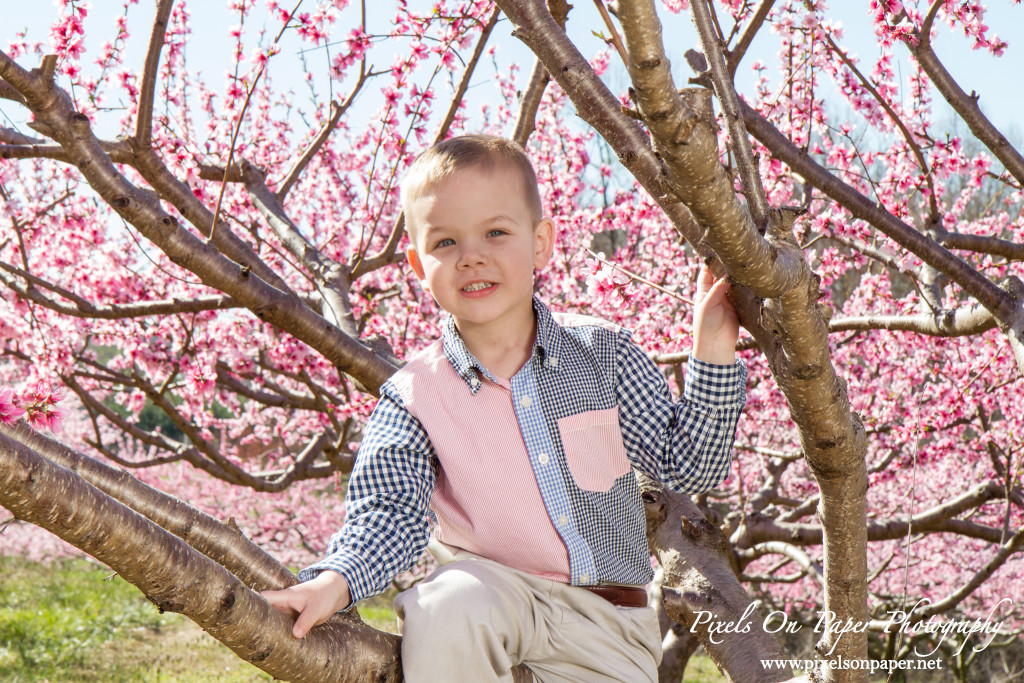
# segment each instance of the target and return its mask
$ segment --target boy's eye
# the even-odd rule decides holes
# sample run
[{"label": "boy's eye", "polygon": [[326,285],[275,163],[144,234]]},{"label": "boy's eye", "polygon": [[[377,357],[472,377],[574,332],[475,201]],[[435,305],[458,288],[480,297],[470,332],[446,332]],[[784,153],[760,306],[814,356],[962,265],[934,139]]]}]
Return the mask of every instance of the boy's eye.
[{"label": "boy's eye", "polygon": [[492,230],[488,232],[488,237],[504,235],[507,232],[503,229],[492,229]]},{"label": "boy's eye", "polygon": [[440,248],[450,246],[455,244],[454,240],[449,238],[445,238],[440,240],[435,244],[435,248]]}]

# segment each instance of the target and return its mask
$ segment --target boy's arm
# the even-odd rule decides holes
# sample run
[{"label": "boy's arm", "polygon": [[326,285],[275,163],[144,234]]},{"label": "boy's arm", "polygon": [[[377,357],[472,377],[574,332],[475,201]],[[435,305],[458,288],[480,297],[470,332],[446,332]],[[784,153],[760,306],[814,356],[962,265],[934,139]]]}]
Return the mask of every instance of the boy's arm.
[{"label": "boy's arm", "polygon": [[628,332],[620,332],[617,353],[619,414],[624,443],[633,463],[652,477],[683,493],[699,493],[716,486],[728,476],[735,429],[745,401],[746,366],[734,357],[739,322],[725,295],[729,287],[726,281],[717,282],[705,268],[699,277],[694,322],[694,348],[688,363],[683,397],[679,403],[673,403],[664,376],[643,350],[633,343]]},{"label": "boy's arm", "polygon": [[385,384],[381,398],[368,422],[350,479],[346,501],[346,519],[342,530],[332,537],[326,558],[299,572],[303,583],[285,590],[265,593],[268,601],[282,612],[300,615],[294,631],[299,638],[300,625],[307,628],[324,621],[336,611],[384,590],[397,573],[411,566],[426,546],[429,535],[428,507],[435,480],[433,449],[425,430]]},{"label": "boy's arm", "polygon": [[665,378],[644,351],[631,341],[628,332],[622,332],[618,348],[619,370],[618,396],[620,426],[627,453],[635,466],[675,490],[688,494],[704,492],[719,484],[728,476],[735,429],[745,401],[746,366],[739,359],[731,365],[710,364],[692,357],[688,363],[683,398],[677,403],[673,402]]}]

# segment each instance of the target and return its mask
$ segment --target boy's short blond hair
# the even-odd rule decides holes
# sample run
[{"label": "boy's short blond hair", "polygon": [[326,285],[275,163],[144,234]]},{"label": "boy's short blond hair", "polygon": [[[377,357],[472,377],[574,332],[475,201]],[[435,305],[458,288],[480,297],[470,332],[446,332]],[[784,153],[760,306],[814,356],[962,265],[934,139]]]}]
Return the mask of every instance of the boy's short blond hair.
[{"label": "boy's short blond hair", "polygon": [[523,184],[524,196],[534,224],[538,223],[543,217],[541,202],[535,173],[532,164],[522,147],[514,141],[495,136],[479,134],[471,134],[451,138],[436,144],[420,154],[409,168],[401,181],[400,194],[405,216],[407,230],[411,237],[415,226],[409,208],[414,200],[425,192],[435,188],[446,179],[460,171],[472,168],[492,170],[500,165],[507,165],[519,172]]}]

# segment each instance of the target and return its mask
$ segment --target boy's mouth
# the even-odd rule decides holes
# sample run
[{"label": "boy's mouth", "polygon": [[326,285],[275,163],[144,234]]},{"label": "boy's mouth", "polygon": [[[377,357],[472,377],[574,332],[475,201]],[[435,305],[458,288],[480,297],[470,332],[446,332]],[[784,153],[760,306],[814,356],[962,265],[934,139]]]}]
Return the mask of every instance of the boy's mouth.
[{"label": "boy's mouth", "polygon": [[488,282],[474,282],[462,288],[462,291],[469,292],[474,292],[482,290],[491,287],[496,283]]}]

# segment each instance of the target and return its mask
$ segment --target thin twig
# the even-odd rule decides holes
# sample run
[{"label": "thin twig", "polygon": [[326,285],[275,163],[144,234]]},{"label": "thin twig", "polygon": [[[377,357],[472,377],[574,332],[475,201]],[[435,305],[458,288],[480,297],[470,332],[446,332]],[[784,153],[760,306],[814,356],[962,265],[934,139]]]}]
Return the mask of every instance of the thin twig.
[{"label": "thin twig", "polygon": [[[360,235],[360,248],[350,268],[354,280],[366,273],[396,261],[395,254],[405,230],[405,214],[401,212],[395,222],[385,245],[377,254],[367,257],[365,252],[374,236],[381,216],[380,211],[375,221],[370,237],[364,240]],[[482,27],[480,36],[454,95],[447,112],[435,136],[433,144],[443,141],[447,136],[480,58],[500,15],[500,9],[495,7],[486,24]],[[393,168],[388,183],[388,189],[398,171],[397,163]]]},{"label": "thin twig", "polygon": [[587,248],[586,252],[599,262],[619,271],[631,278],[670,296],[690,306],[695,306],[693,301],[661,286],[634,273],[620,266],[605,259],[598,254]]},{"label": "thin twig", "polygon": [[228,158],[224,171],[224,176],[222,180],[210,229],[210,236],[207,241],[212,242],[215,234],[227,183],[229,174],[232,168],[232,164],[237,138],[253,93],[270,59],[275,54],[274,49],[288,26],[292,18],[304,0],[300,0],[293,9],[273,42],[266,58],[262,63],[254,79],[247,91],[243,106],[237,118],[231,139]]},{"label": "thin twig", "polygon": [[714,29],[712,8],[702,0],[692,0],[691,9],[718,98],[726,117],[730,138],[730,145],[736,156],[748,209],[755,225],[761,228],[765,227],[769,208],[762,184],[758,167],[743,120],[739,100],[723,54],[718,35]]},{"label": "thin twig", "polygon": [[174,0],[160,0],[157,8],[144,67],[139,96],[136,133],[134,138],[137,145],[149,145],[151,141],[154,98],[156,83],[159,71],[160,54],[164,43],[170,14],[173,7]]},{"label": "thin twig", "polygon": [[628,68],[628,55],[621,39],[602,0],[593,0],[603,20],[611,35],[610,40],[618,53],[624,65]]}]

